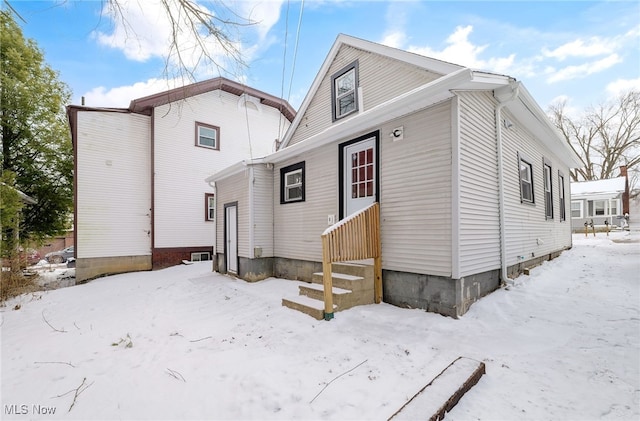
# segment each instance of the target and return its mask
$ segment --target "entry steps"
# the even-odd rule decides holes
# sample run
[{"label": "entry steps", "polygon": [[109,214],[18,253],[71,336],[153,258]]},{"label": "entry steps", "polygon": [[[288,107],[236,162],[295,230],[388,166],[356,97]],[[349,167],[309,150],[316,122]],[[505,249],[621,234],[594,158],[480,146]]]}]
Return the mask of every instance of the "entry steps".
[{"label": "entry steps", "polygon": [[[334,308],[334,313],[359,305],[374,304],[374,273],[372,265],[359,263],[342,262],[332,264],[332,292]],[[282,305],[302,312],[318,320],[322,320],[324,316],[324,296],[323,273],[318,271],[312,275],[312,282],[305,285],[299,285],[299,295],[295,297],[283,298]]]}]

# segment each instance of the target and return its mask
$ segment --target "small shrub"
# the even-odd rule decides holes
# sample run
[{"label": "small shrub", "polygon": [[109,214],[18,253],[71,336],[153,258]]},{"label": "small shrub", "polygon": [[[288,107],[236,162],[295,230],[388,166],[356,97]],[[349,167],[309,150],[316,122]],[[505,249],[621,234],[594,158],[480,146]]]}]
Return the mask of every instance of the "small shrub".
[{"label": "small shrub", "polygon": [[35,281],[36,277],[27,277],[22,274],[9,271],[2,271],[0,274],[0,303],[19,295],[32,292],[39,290],[37,283]]}]

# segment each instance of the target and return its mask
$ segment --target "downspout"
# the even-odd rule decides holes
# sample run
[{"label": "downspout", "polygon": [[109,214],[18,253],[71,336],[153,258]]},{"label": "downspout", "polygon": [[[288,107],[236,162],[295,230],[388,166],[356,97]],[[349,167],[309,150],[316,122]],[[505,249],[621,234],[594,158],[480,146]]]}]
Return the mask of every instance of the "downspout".
[{"label": "downspout", "polygon": [[249,212],[249,259],[255,259],[254,230],[255,221],[254,200],[254,182],[255,184],[254,166],[250,165],[248,168],[249,172],[249,196],[248,200]]},{"label": "downspout", "polygon": [[501,100],[496,97],[499,103],[496,107],[495,116],[497,151],[498,180],[499,200],[499,216],[500,238],[500,253],[501,269],[500,278],[502,283],[506,284],[508,279],[507,272],[506,240],[504,194],[504,178],[503,161],[502,138],[502,109],[510,102],[516,99],[519,93],[519,82],[510,81],[511,92],[511,96],[505,100]]}]

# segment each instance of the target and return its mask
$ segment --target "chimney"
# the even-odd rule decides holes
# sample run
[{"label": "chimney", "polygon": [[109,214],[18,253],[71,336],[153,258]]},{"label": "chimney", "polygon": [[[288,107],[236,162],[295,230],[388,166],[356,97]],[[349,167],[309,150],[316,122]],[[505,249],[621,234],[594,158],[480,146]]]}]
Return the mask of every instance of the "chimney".
[{"label": "chimney", "polygon": [[620,175],[621,177],[625,177],[625,190],[622,196],[622,214],[624,215],[629,213],[629,185],[628,178],[627,169],[626,165],[622,165],[621,167],[620,165]]}]

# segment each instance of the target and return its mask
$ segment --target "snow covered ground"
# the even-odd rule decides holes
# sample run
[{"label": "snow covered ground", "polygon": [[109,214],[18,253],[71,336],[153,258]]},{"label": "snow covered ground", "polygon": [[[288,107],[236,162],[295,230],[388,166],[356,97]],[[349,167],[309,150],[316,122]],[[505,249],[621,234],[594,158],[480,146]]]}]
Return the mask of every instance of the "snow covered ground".
[{"label": "snow covered ground", "polygon": [[210,262],[96,279],[88,284],[20,296],[0,308],[1,338],[1,419],[386,419],[459,355],[485,362],[487,373],[447,416],[447,420],[635,420],[640,419],[640,232],[619,232],[595,237],[574,236],[574,248],[474,304],[463,318],[456,320],[418,310],[401,309],[387,304],[363,306],[339,313],[328,323],[281,306],[281,297],[296,293],[298,282],[272,279],[252,284],[210,272]]}]

